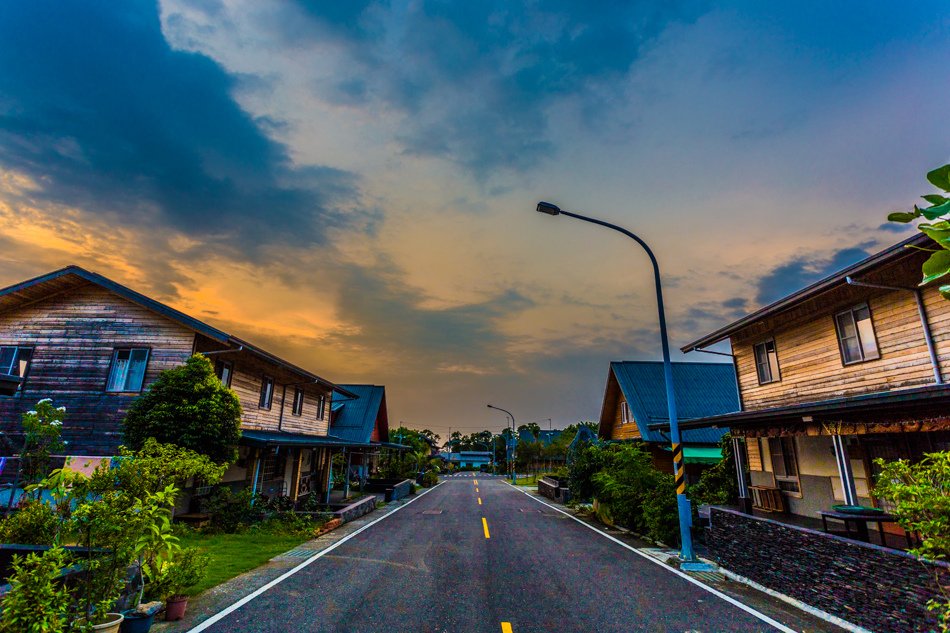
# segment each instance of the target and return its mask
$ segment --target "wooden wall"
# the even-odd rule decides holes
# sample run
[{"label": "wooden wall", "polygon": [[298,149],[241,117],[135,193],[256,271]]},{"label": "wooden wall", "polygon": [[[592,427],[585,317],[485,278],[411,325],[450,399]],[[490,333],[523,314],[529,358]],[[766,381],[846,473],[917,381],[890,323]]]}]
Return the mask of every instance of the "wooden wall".
[{"label": "wooden wall", "polygon": [[[328,435],[331,392],[327,387],[309,382],[297,385],[304,390],[304,402],[301,415],[296,417],[292,412],[295,383],[300,383],[306,379],[297,374],[244,351],[231,353],[209,355],[210,360],[226,360],[233,363],[232,390],[238,395],[242,408],[242,428],[247,429],[322,435]],[[274,394],[271,409],[259,408],[262,379],[265,374],[275,379]],[[221,345],[199,335],[196,347],[197,351],[214,351],[223,349]],[[326,397],[325,411],[323,420],[317,420],[318,398],[321,394]],[[284,395],[284,385],[286,385],[286,401],[282,403]]]},{"label": "wooden wall", "polygon": [[[602,410],[601,435],[602,439],[621,440],[641,438],[641,433],[632,416],[633,414],[631,410],[628,423],[622,423],[621,408],[624,398],[618,382],[611,370],[605,392],[605,398]],[[604,424],[604,418],[609,424]]]},{"label": "wooden wall", "polygon": [[67,407],[62,436],[69,442],[67,452],[71,454],[110,455],[122,443],[121,420],[136,395],[105,392],[114,347],[151,347],[144,384],[148,386],[161,371],[182,364],[192,353],[195,337],[191,330],[121,298],[96,285],[89,284],[35,303],[0,313],[0,345],[34,346],[33,357],[26,381],[19,394],[11,397],[0,397],[0,429],[14,438],[15,450],[20,450],[21,413],[33,408],[39,399],[50,397],[56,406]]},{"label": "wooden wall", "polygon": [[[934,377],[914,296],[910,292],[847,287],[835,296],[828,297],[821,303],[812,302],[782,316],[772,318],[767,330],[759,323],[732,337],[732,345],[738,369],[740,388],[745,410],[753,410],[876,392],[904,389],[934,383]],[[842,362],[834,321],[834,313],[861,302],[868,302],[881,358],[845,366]],[[950,366],[950,302],[942,298],[933,286],[922,291],[945,380]],[[775,339],[781,377],[779,382],[759,385],[753,355],[753,344],[771,337]],[[900,286],[914,286],[903,277]]]}]

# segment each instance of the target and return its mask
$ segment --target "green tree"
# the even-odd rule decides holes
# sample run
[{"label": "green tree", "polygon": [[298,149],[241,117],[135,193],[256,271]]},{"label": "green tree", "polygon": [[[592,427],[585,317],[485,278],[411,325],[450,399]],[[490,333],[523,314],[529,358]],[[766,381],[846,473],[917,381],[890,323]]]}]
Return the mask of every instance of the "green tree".
[{"label": "green tree", "polygon": [[[899,524],[909,532],[916,532],[921,535],[922,545],[918,548],[910,550],[913,555],[934,560],[946,559],[950,554],[950,451],[926,454],[920,462],[913,464],[905,460],[887,462],[881,459],[874,460],[881,470],[875,483],[874,496],[893,505]],[[940,600],[931,600],[927,607],[937,613],[940,630],[945,633],[950,631],[950,596],[947,588],[940,585],[939,576],[934,579],[944,598]]]},{"label": "green tree", "polygon": [[738,497],[738,483],[736,479],[735,459],[730,435],[727,433],[721,438],[720,442],[723,458],[717,463],[703,470],[697,483],[689,488],[688,494],[695,504],[724,505],[734,503]]},{"label": "green tree", "polygon": [[[922,249],[931,252],[931,255],[923,265],[920,286],[944,278],[950,273],[950,199],[943,194],[950,193],[950,163],[927,173],[927,180],[942,192],[923,195],[922,198],[931,205],[923,208],[915,204],[911,211],[894,212],[888,215],[888,220],[901,223],[910,223],[922,217],[926,220],[918,225],[919,230],[933,239],[938,248]],[[945,298],[950,299],[950,283],[939,286],[939,291]]]},{"label": "green tree", "polygon": [[518,426],[517,430],[519,434],[523,431],[528,430],[536,438],[538,437],[541,429],[539,424],[535,422],[524,424]]},{"label": "green tree", "polygon": [[24,484],[34,484],[44,479],[50,471],[51,455],[66,448],[61,438],[62,426],[66,411],[64,407],[54,407],[51,399],[45,398],[37,402],[35,409],[22,414],[22,425],[24,432],[24,443],[20,462]]},{"label": "green tree", "polygon": [[148,438],[186,448],[207,456],[217,463],[230,463],[236,459],[238,442],[240,438],[241,407],[237,396],[216,377],[211,362],[204,356],[196,353],[182,366],[164,371],[146,393],[134,402],[124,421],[126,443],[135,450],[144,446]]}]

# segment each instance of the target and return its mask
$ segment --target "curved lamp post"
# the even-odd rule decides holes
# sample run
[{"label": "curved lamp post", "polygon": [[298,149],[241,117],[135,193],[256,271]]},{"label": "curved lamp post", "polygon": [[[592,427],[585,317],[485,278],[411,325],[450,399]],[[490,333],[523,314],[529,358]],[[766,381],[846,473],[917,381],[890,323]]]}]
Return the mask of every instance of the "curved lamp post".
[{"label": "curved lamp post", "polygon": [[488,403],[486,407],[504,412],[510,419],[511,423],[511,436],[510,440],[512,443],[512,451],[510,460],[511,466],[511,478],[513,483],[516,482],[516,477],[514,463],[515,456],[514,452],[515,432],[516,432],[515,427],[516,424],[514,416],[508,411]]},{"label": "curved lamp post", "polygon": [[684,561],[692,562],[696,561],[693,549],[690,530],[692,523],[691,509],[689,500],[685,494],[685,470],[673,387],[672,368],[658,262],[651,249],[640,237],[625,229],[613,224],[560,209],[557,205],[542,201],[537,204],[536,211],[554,216],[563,215],[602,226],[619,232],[636,241],[646,252],[653,266],[663,360],[666,395],[672,448],[681,541],[681,557]]}]

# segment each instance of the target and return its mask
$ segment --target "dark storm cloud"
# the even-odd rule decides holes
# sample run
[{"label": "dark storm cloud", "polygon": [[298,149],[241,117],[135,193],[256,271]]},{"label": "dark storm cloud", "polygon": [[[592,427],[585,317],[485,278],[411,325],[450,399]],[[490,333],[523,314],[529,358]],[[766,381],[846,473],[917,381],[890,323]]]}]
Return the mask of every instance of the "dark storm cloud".
[{"label": "dark storm cloud", "polygon": [[[318,92],[330,102],[347,103],[377,98],[409,115],[400,139],[406,154],[444,158],[460,164],[481,181],[505,171],[526,171],[556,149],[548,136],[547,110],[556,98],[585,95],[593,87],[618,84],[646,47],[673,21],[694,19],[701,11],[695,2],[624,2],[594,3],[564,0],[520,3],[496,2],[461,2],[433,1],[412,3],[408,9],[383,3],[304,2],[306,13],[318,24],[313,33],[344,43],[354,64],[347,65],[345,77],[318,87]],[[282,24],[288,38],[299,38],[304,30],[296,16],[288,16]],[[584,111],[595,118],[603,112],[585,102]]]},{"label": "dark storm cloud", "polygon": [[241,248],[251,257],[255,246],[272,241],[301,245],[323,242],[326,228],[343,222],[340,210],[356,197],[355,180],[347,173],[321,166],[298,171],[291,165],[285,147],[267,138],[260,125],[237,105],[231,95],[235,80],[207,56],[171,50],[163,36],[155,3],[146,1],[57,0],[3,3],[0,13],[0,166],[25,172],[39,182],[47,199],[111,215],[123,223],[167,225],[192,236]]},{"label": "dark storm cloud", "polygon": [[777,267],[759,279],[757,286],[756,301],[761,305],[769,304],[785,296],[869,256],[872,243],[866,243],[839,250],[827,256],[814,255],[798,257]]}]

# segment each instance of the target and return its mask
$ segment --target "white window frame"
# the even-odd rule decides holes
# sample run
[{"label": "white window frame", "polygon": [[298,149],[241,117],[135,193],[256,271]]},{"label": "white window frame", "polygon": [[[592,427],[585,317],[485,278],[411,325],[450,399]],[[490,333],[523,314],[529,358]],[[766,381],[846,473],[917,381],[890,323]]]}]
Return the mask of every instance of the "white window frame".
[{"label": "white window frame", "polygon": [[301,416],[303,412],[304,398],[304,390],[299,387],[295,387],[294,396],[292,404],[292,415],[297,416]]},{"label": "white window frame", "polygon": [[[781,381],[781,372],[777,352],[777,345],[774,338],[770,337],[759,342],[753,345],[753,358],[758,384],[761,385],[769,384]],[[765,366],[769,373],[768,380],[763,380],[760,370],[762,363],[760,363],[758,350],[761,346],[764,351],[766,360]],[[772,366],[772,359],[768,347],[770,343],[772,347],[771,354],[774,355],[774,369]]]},{"label": "white window frame", "polygon": [[326,394],[319,394],[318,399],[316,417],[317,420],[324,420],[326,411]]},{"label": "white window frame", "polygon": [[272,408],[275,384],[274,378],[266,374],[262,376],[259,403],[259,409],[269,410]]},{"label": "white window frame", "polygon": [[[105,391],[109,393],[140,393],[144,387],[146,374],[150,357],[150,347],[132,347],[114,348],[106,383]],[[132,374],[130,370],[133,366],[132,359],[137,352],[144,352],[145,356],[142,362],[141,380],[137,387],[128,383]],[[120,365],[119,354],[128,353],[128,358],[124,366]],[[117,371],[121,372],[119,379],[113,379]],[[111,387],[114,383],[118,383],[116,388]]]},{"label": "white window frame", "polygon": [[627,401],[622,401],[620,406],[621,420],[621,424],[627,424],[630,422],[629,407]]},{"label": "white window frame", "polygon": [[[230,389],[234,371],[234,365],[233,361],[219,360],[218,359],[215,364],[215,374],[224,385]],[[223,376],[226,370],[227,374],[227,379],[225,380]]]}]

